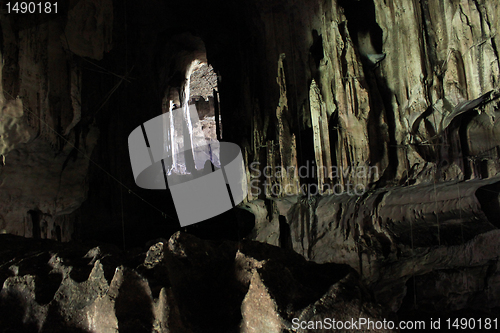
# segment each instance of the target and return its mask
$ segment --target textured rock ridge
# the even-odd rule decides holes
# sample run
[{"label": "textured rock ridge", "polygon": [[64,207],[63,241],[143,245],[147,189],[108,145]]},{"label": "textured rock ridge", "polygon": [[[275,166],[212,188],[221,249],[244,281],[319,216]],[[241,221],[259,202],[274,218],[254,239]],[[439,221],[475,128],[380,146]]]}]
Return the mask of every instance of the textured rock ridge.
[{"label": "textured rock ridge", "polygon": [[[499,72],[497,23],[498,5],[485,1],[396,1],[389,3],[382,1],[363,0],[359,1],[316,1],[306,9],[297,2],[283,3],[261,2],[261,30],[266,43],[267,73],[277,73],[278,81],[266,96],[264,110],[256,108],[258,103],[250,103],[255,109],[246,111],[253,124],[252,143],[248,148],[248,164],[259,162],[261,172],[265,166],[298,167],[314,160],[318,169],[314,182],[321,188],[326,184],[360,183],[365,186],[378,186],[488,177],[498,173],[498,156],[497,105]],[[361,166],[378,168],[379,172],[361,180],[352,174],[332,178],[321,170],[331,170],[332,165],[343,169]],[[472,101],[492,91],[492,97],[488,101],[474,107],[448,127],[450,118],[465,101]],[[273,184],[303,183],[304,179],[296,174],[283,173],[269,180]],[[386,56],[376,67],[365,61],[366,48]],[[249,181],[259,177],[249,168]],[[273,144],[280,144],[279,154],[274,153]],[[279,43],[270,42],[279,35]]]},{"label": "textured rock ridge", "polygon": [[[342,263],[354,268],[360,275],[365,284],[372,288],[376,300],[396,310],[400,308],[403,294],[407,291],[407,282],[437,274],[456,276],[469,272],[465,280],[469,282],[451,287],[455,293],[462,294],[464,299],[457,304],[447,300],[449,292],[436,286],[435,299],[440,299],[434,311],[446,311],[452,309],[473,308],[488,311],[499,306],[494,295],[498,289],[499,273],[497,269],[498,255],[498,220],[495,214],[498,201],[497,189],[499,178],[493,177],[486,180],[432,184],[423,184],[370,191],[362,196],[344,194],[309,198],[289,197],[270,202],[271,211],[267,211],[264,200],[245,204],[245,209],[252,211],[256,217],[256,226],[251,238],[290,249],[317,263]],[[483,302],[475,301],[471,304],[464,300],[470,298],[488,300]],[[486,281],[478,285],[471,281]],[[401,293],[395,292],[399,288]]]},{"label": "textured rock ridge", "polygon": [[[0,326],[7,331],[19,329],[36,332],[244,332],[285,332],[291,329],[293,317],[307,321],[335,317],[346,320],[359,315],[373,320],[386,318],[391,313],[370,300],[369,292],[360,282],[357,273],[345,265],[330,264],[320,265],[308,262],[295,253],[257,242],[207,242],[185,234],[177,233],[169,240],[163,240],[152,245],[147,252],[138,251],[123,253],[115,248],[101,245],[95,246],[71,243],[63,245],[46,241],[26,240],[12,236],[2,235],[0,275],[3,286],[0,293]],[[26,251],[15,250],[21,244]]]}]

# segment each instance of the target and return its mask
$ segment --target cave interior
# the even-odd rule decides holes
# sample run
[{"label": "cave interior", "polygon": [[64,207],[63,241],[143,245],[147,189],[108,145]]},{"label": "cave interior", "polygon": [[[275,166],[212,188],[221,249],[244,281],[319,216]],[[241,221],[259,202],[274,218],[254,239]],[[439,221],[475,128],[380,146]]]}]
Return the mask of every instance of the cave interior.
[{"label": "cave interior", "polygon": [[[292,332],[327,331],[325,319],[420,320],[428,325],[439,318],[442,327],[466,317],[467,324],[496,326],[500,310],[500,87],[500,5],[486,0],[310,0],[186,1],[72,0],[45,5],[48,11],[24,13],[1,0],[0,30],[0,332]],[[213,172],[222,168],[219,142],[237,143],[241,152],[247,197],[234,208],[201,222],[181,227],[171,191],[142,188],[136,184],[130,158],[129,134],[152,118],[175,113],[183,115],[164,130],[172,139],[165,149],[173,153],[210,141],[210,150],[173,156],[164,165],[165,178],[174,172],[188,176],[201,171],[207,159]],[[385,326],[376,330],[395,332],[400,329]],[[192,107],[199,117],[185,116]]]}]

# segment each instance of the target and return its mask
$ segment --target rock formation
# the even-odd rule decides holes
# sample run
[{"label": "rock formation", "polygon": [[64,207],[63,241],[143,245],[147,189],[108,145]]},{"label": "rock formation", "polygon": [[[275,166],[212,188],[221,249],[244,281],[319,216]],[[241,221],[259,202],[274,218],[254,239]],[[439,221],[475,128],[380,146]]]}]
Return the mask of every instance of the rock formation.
[{"label": "rock formation", "polygon": [[[305,321],[319,320],[333,316],[342,308],[343,315],[336,318],[349,321],[352,316],[361,315],[372,320],[381,319],[385,312],[381,307],[369,301],[370,296],[360,283],[357,273],[346,265],[328,264],[321,265],[308,262],[299,255],[270,245],[247,241],[239,243],[202,241],[192,236],[176,233],[171,239],[157,242],[146,252],[135,251],[124,254],[114,247],[77,244],[66,246],[47,241],[23,240],[15,236],[1,235],[2,259],[14,258],[1,267],[0,277],[3,282],[0,322],[3,331],[80,332],[281,332],[293,327],[292,318],[300,318]],[[334,307],[324,307],[329,301]],[[24,252],[15,250],[22,245]]]},{"label": "rock formation", "polygon": [[[422,318],[454,316],[497,317],[500,288],[498,234],[500,210],[499,44],[500,5],[490,0],[350,0],[148,1],[70,0],[50,14],[9,13],[2,2],[0,26],[0,232],[30,238],[26,240],[5,235],[1,241],[16,248],[1,253],[2,307],[12,313],[1,317],[3,328],[22,324],[32,331],[129,331],[198,332],[212,319],[215,332],[293,332],[291,319],[364,315],[375,318]],[[133,182],[126,138],[134,128],[178,104],[189,103],[192,96],[202,118],[200,136],[238,143],[244,156],[249,194],[242,206],[212,220],[189,227],[181,235],[170,193],[140,189]],[[101,248],[106,242],[130,250],[160,236],[170,240],[153,244],[147,253]],[[99,242],[97,247],[46,242],[38,239]],[[304,266],[329,278],[310,281],[300,271]],[[219,310],[208,302],[213,291],[222,303]],[[209,293],[197,287],[202,281],[215,289]],[[136,313],[127,304],[136,302],[141,310]],[[187,234],[220,242],[215,245]],[[197,94],[189,97],[189,81]],[[185,299],[199,296],[200,303]]]}]

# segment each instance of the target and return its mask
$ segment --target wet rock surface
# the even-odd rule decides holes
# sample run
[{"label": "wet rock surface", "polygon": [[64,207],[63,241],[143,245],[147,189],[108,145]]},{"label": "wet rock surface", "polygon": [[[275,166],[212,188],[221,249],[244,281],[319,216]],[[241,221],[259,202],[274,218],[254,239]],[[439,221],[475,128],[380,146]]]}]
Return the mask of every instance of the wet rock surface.
[{"label": "wet rock surface", "polygon": [[172,238],[154,243],[148,250],[123,252],[113,246],[29,240],[2,234],[0,245],[0,276],[2,284],[1,297],[0,326],[3,332],[176,332],[286,332],[291,329],[293,317],[311,321],[333,316],[345,318],[361,315],[380,319],[389,313],[371,301],[370,293],[360,282],[357,273],[346,265],[332,264],[321,265],[309,262],[296,253],[258,242],[215,242],[203,241],[187,234],[176,233]]},{"label": "wet rock surface", "polygon": [[[349,194],[325,196],[297,197],[252,202],[245,205],[245,209],[254,213],[256,223],[251,238],[295,251],[309,260],[319,263],[342,263],[354,268],[377,302],[396,312],[402,307],[434,314],[471,309],[486,313],[498,309],[499,276],[498,261],[500,250],[498,223],[497,215],[492,214],[498,202],[498,176],[489,179],[433,184],[419,184],[411,186],[370,191],[361,196]],[[419,300],[420,307],[413,299]]]},{"label": "wet rock surface", "polygon": [[[451,316],[497,317],[500,297],[499,248],[499,147],[500,7],[495,1],[471,0],[383,1],[379,0],[265,1],[96,1],[71,1],[54,20],[27,22],[0,11],[0,155],[0,233],[59,240],[94,239],[130,247],[160,236],[168,238],[179,229],[170,194],[137,189],[132,177],[126,138],[135,127],[162,113],[171,99],[180,102],[187,70],[193,60],[208,61],[216,73],[208,72],[208,65],[192,77],[203,121],[200,136],[215,138],[212,92],[217,80],[224,140],[240,145],[246,163],[249,194],[246,209],[255,221],[213,220],[189,229],[208,238],[249,238],[283,248],[246,241],[240,243],[203,241],[184,234],[150,244],[152,248],[124,253],[105,245],[63,244],[5,236],[0,238],[1,327],[8,331],[72,331],[270,332],[291,331],[291,318],[317,319],[330,316],[384,318],[396,315],[400,318]],[[352,196],[345,192],[349,184],[361,186],[363,194]],[[300,185],[307,185],[309,190],[300,197]],[[324,190],[322,196],[311,194],[310,189]],[[358,174],[359,167],[377,172]],[[298,167],[306,167],[306,175],[299,174]]]},{"label": "wet rock surface", "polygon": [[[393,287],[384,292],[403,301],[392,307],[378,301],[381,285],[371,283],[348,265],[331,263],[316,264],[289,250],[257,242],[204,241],[188,234],[176,233],[168,240],[157,240],[148,248],[124,252],[113,246],[100,244],[62,243],[45,240],[31,240],[5,234],[0,237],[0,326],[3,332],[243,332],[326,332],[331,330],[315,330],[298,327],[298,322],[316,322],[331,319],[344,322],[363,318],[374,321],[407,320],[432,317],[465,315],[475,317],[496,316],[500,313],[493,306],[485,310],[484,303],[494,304],[500,285],[493,283],[497,265],[479,266],[467,270],[441,269],[410,277],[397,277],[390,265],[377,268],[380,280]],[[391,332],[396,330],[372,330],[362,327],[356,331]],[[479,292],[489,288],[488,298],[481,298]],[[413,309],[413,296],[420,308]],[[478,276],[487,276],[483,283]]]}]

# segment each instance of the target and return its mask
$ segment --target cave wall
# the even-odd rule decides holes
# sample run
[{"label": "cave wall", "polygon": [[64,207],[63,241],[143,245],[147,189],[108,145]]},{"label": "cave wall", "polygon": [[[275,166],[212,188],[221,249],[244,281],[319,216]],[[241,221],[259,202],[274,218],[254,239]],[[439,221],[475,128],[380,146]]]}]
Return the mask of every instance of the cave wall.
[{"label": "cave wall", "polygon": [[[498,285],[496,238],[498,223],[498,108],[498,86],[499,73],[497,31],[498,6],[479,1],[337,1],[322,1],[306,8],[296,3],[261,3],[263,17],[255,26],[261,29],[266,50],[265,72],[273,73],[261,94],[251,78],[241,93],[245,97],[247,133],[251,132],[251,141],[240,141],[245,149],[251,195],[244,208],[256,215],[256,226],[250,238],[291,249],[316,262],[343,262],[356,269],[371,287],[377,300],[396,310],[413,295],[408,285],[415,281],[420,285],[426,281],[441,303],[435,306],[442,312],[473,306],[487,311],[498,306],[493,299]],[[272,188],[286,189],[289,184],[317,184],[320,189],[329,184],[340,184],[325,197],[295,197],[273,192]],[[449,280],[464,279],[468,283],[454,284],[455,302],[445,302],[449,294],[435,279],[432,283],[430,271]],[[326,173],[311,176],[312,161],[320,168],[335,168],[340,172],[330,179]],[[297,170],[299,166],[310,166],[306,175],[283,173],[283,169]],[[347,191],[349,184],[359,184],[362,191],[356,195]],[[386,58],[375,64],[368,55],[384,53]],[[281,173],[263,174],[270,165],[272,171],[281,165]],[[397,298],[387,297],[388,290],[401,290]],[[250,75],[257,83],[261,73],[254,69]],[[260,164],[258,171],[249,167],[252,162]],[[484,285],[472,286],[472,281],[484,281]],[[375,172],[344,172],[349,169]],[[368,32],[371,45],[366,46]]]},{"label": "cave wall", "polygon": [[[250,194],[243,208],[253,214],[231,212],[187,229],[205,238],[248,238],[276,245],[319,263],[343,263],[353,268],[376,302],[393,312],[410,305],[412,296],[440,312],[474,308],[485,312],[499,307],[500,276],[498,261],[499,164],[498,160],[499,127],[497,106],[499,6],[493,2],[465,0],[425,1],[334,0],[296,1],[185,1],[181,3],[153,0],[143,2],[74,0],[52,19],[37,18],[31,22],[1,13],[0,148],[0,232],[38,238],[100,240],[129,248],[159,237],[167,237],[179,229],[169,191],[140,190],[135,184],[130,166],[127,143],[128,134],[140,124],[166,111],[166,102],[180,97],[190,61],[205,57],[217,73],[224,140],[239,144],[244,154]],[[317,186],[325,196],[299,196]],[[360,185],[363,190],[355,195],[346,191],[348,184]],[[273,188],[293,190],[273,194]],[[334,176],[328,173],[332,167],[339,171]]]},{"label": "cave wall", "polygon": [[[499,73],[497,24],[498,6],[486,1],[398,1],[320,1],[310,3],[306,6],[299,2],[259,2],[259,19],[254,19],[254,34],[258,33],[266,50],[264,60],[258,57],[250,44],[246,44],[245,61],[251,69],[260,65],[260,70],[249,71],[249,82],[243,82],[241,112],[247,121],[246,133],[251,132],[249,139],[239,141],[245,146],[248,166],[253,162],[259,163],[260,168],[248,168],[248,176],[253,192],[253,197],[279,197],[290,193],[271,191],[272,184],[285,190],[288,184],[304,184],[312,181],[322,189],[331,189],[333,184],[359,184],[367,189],[379,186],[489,177],[497,173],[498,124],[495,120],[498,77]],[[456,106],[465,101],[476,99],[493,90],[479,113],[473,110],[456,120]],[[266,166],[281,167],[289,171],[267,177],[262,175]],[[376,65],[370,61],[367,52],[385,54],[385,59]],[[296,170],[301,166],[309,166],[308,177],[299,176]],[[360,169],[375,171],[359,175],[349,170]],[[311,163],[317,163],[317,174],[312,175]],[[259,87],[267,88],[259,93]],[[267,187],[262,183],[267,178]],[[328,172],[334,169],[338,174]]]},{"label": "cave wall", "polygon": [[[224,140],[237,143],[243,148],[250,191],[248,201],[301,193],[300,184],[317,185],[326,195],[359,183],[366,190],[379,187],[491,177],[497,173],[498,124],[495,120],[498,72],[497,4],[484,1],[334,1],[260,1],[234,2],[221,0],[210,3],[147,1],[140,5],[128,2],[71,1],[56,18],[28,24],[11,15],[2,17],[2,98],[3,130],[9,138],[3,140],[2,193],[1,231],[33,237],[34,220],[47,222],[47,238],[57,238],[57,226],[62,229],[61,238],[111,237],[122,242],[121,230],[131,237],[142,233],[144,239],[178,229],[170,195],[136,188],[128,161],[127,136],[137,125],[163,112],[168,89],[180,85],[176,74],[185,72],[188,59],[200,57],[181,36],[191,35],[203,41],[207,59],[219,76],[219,90]],[[493,89],[480,106],[457,115],[459,103],[479,98]],[[282,167],[281,172],[264,176],[264,167]],[[385,54],[385,59],[374,65],[373,54]],[[307,167],[306,176],[297,174],[300,166]],[[370,173],[350,172],[362,166]],[[273,188],[290,189],[273,195]],[[337,168],[338,174],[330,175],[330,169]],[[96,162],[91,164],[82,152]]]},{"label": "cave wall", "polygon": [[[3,160],[0,169],[1,176],[0,207],[0,231],[30,237],[69,240],[73,232],[73,225],[60,217],[75,210],[85,199],[88,187],[86,183],[89,162],[85,155],[90,155],[97,141],[99,131],[82,109],[81,100],[82,78],[81,68],[84,57],[98,61],[110,47],[113,12],[111,1],[104,1],[97,5],[91,1],[81,1],[59,9],[68,15],[55,15],[49,19],[41,15],[32,18],[1,13],[2,44],[0,50],[1,65],[0,96],[1,114],[0,131],[2,135],[0,150]],[[90,12],[90,16],[81,16],[81,12]]]}]

